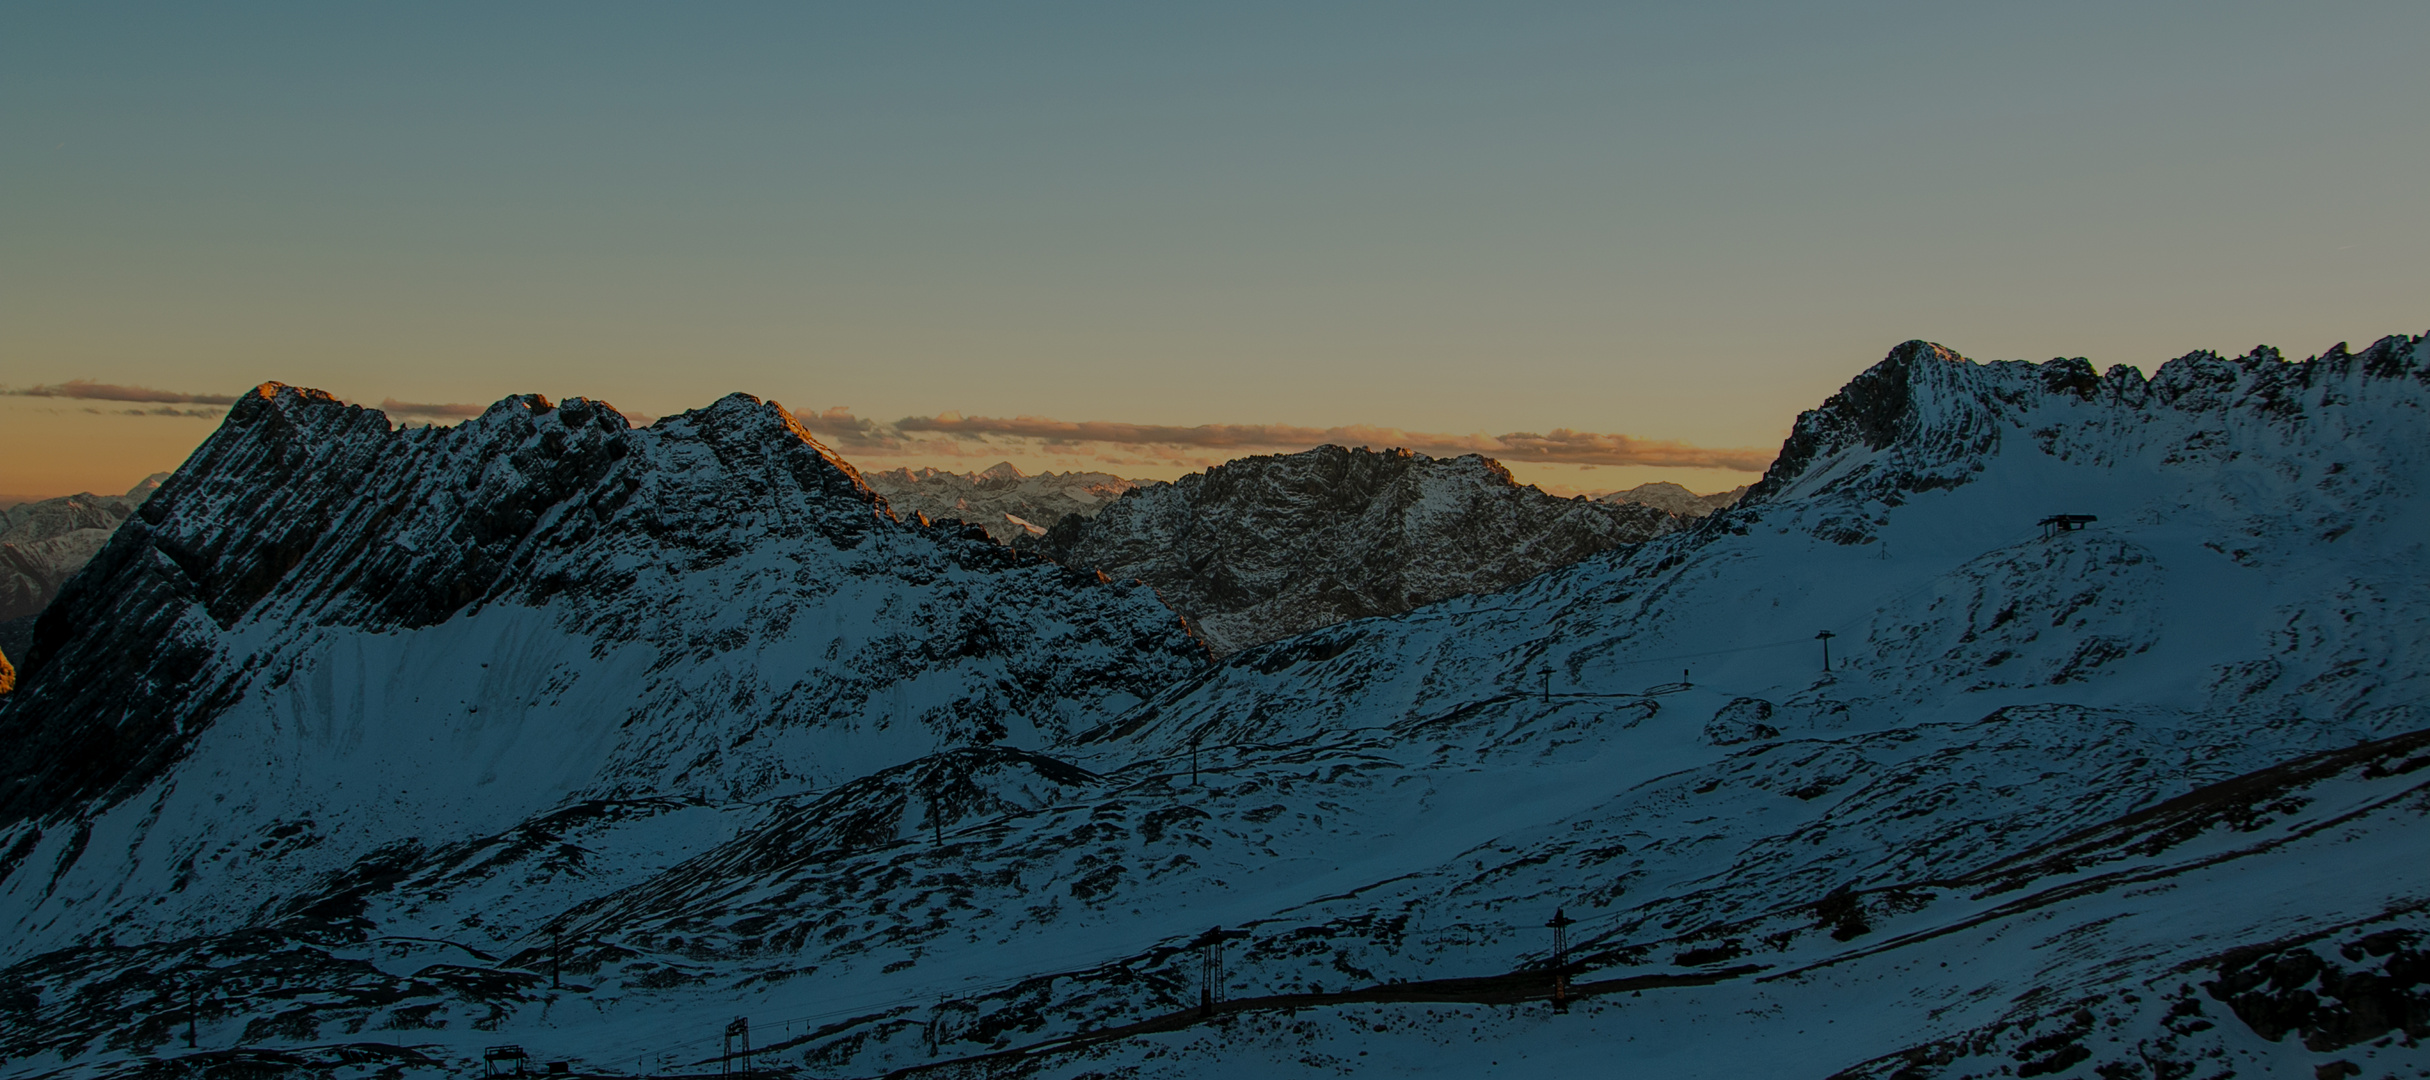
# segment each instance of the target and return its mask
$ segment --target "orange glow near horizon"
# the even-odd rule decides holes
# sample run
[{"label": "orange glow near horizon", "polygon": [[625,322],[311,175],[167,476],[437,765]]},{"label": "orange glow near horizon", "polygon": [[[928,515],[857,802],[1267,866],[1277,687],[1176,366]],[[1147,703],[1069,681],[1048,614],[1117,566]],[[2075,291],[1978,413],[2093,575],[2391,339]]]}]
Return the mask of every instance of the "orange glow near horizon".
[{"label": "orange glow near horizon", "polygon": [[[1105,422],[1069,423],[1027,416],[981,436],[938,430],[961,416],[948,413],[897,447],[881,450],[837,431],[834,420],[847,414],[835,409],[800,414],[815,436],[864,472],[929,467],[951,472],[974,472],[1004,460],[1027,473],[1093,471],[1141,481],[1169,480],[1243,456],[1294,452],[1327,442],[1376,448],[1409,447],[1438,458],[1473,452],[1500,460],[1516,479],[1558,495],[1595,494],[1662,479],[1706,494],[1759,479],[1760,468],[1730,468],[1769,458],[1751,451],[1707,451],[1677,443],[1654,444],[1656,462],[1615,464],[1598,461],[1526,461],[1495,453],[1498,437],[1433,435],[1360,425],[1312,430],[1266,425],[1208,425],[1198,428],[1162,428]],[[0,396],[0,505],[80,493],[118,494],[155,473],[172,471],[216,428],[224,411],[215,407],[167,408],[128,401]],[[400,424],[459,418],[479,411],[464,405],[416,406],[389,400],[380,403]],[[1241,438],[1305,437],[1299,442],[1248,442],[1219,446],[1139,440],[1177,437],[1207,439],[1205,432],[1219,429]],[[1586,454],[1605,453],[1627,437],[1556,431]],[[1666,458],[1719,465],[1660,463]],[[887,438],[902,438],[886,424]]]}]

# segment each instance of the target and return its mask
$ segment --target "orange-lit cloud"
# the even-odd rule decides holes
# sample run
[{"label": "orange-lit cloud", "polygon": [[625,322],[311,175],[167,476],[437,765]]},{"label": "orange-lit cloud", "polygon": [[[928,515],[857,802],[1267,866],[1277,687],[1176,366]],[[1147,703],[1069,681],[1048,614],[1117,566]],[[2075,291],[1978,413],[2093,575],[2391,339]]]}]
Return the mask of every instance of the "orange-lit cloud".
[{"label": "orange-lit cloud", "polygon": [[100,383],[83,378],[52,385],[0,390],[0,394],[29,397],[163,404],[231,405],[236,401],[236,395],[190,394],[149,388]]},{"label": "orange-lit cloud", "polygon": [[[152,406],[117,409],[87,408],[83,411],[100,415],[117,415],[219,418],[225,411],[214,408],[181,408],[177,406],[227,406],[237,401],[237,395],[189,393],[76,379],[61,383],[20,388],[0,388],[0,395],[21,397],[120,403]],[[377,407],[397,422],[450,423],[480,416],[489,406],[479,404],[409,402],[387,397]],[[638,427],[650,423],[653,418],[646,415],[626,413],[628,420]]]},{"label": "orange-lit cloud", "polygon": [[1762,471],[1775,455],[1772,450],[1706,448],[1678,442],[1558,428],[1545,433],[1518,432],[1499,435],[1431,433],[1365,425],[1318,428],[1268,424],[1173,426],[1098,421],[1076,422],[1029,416],[1008,418],[968,417],[953,413],[930,417],[909,417],[887,424],[856,417],[844,408],[800,416],[805,425],[842,451],[891,455],[989,456],[1006,448],[1000,440],[1017,440],[1047,449],[1132,446],[1172,462],[1205,460],[1191,451],[1217,450],[1227,457],[1254,451],[1297,450],[1330,443],[1354,446],[1399,447],[1441,457],[1475,453],[1506,461],[1599,465],[1629,465]]},{"label": "orange-lit cloud", "polygon": [[488,406],[466,403],[417,403],[388,398],[382,401],[378,407],[382,412],[395,419],[416,419],[432,421],[458,421],[480,416]]},{"label": "orange-lit cloud", "polygon": [[86,408],[90,413],[197,418],[218,417],[221,411],[207,408],[181,408],[177,406],[227,406],[236,400],[234,395],[194,394],[76,379],[57,384],[0,390],[0,394],[23,397],[123,403],[152,406],[115,409]]},{"label": "orange-lit cloud", "polygon": [[[1030,453],[1078,456],[1104,466],[1205,468],[1248,453],[1297,451],[1324,444],[1407,449],[1439,457],[1477,453],[1509,463],[1704,468],[1760,473],[1775,452],[1751,448],[1708,448],[1680,442],[1557,428],[1544,433],[1444,434],[1368,425],[1348,425],[1320,428],[1273,424],[1156,425],[1105,421],[1068,421],[1032,416],[1001,418],[950,413],[882,422],[856,416],[845,407],[798,414],[799,422],[846,456],[946,460]],[[185,393],[79,379],[45,386],[0,390],[0,395],[125,404],[126,408],[86,412],[153,416],[216,417],[235,395]],[[409,402],[387,397],[377,407],[397,422],[443,424],[478,417],[489,407],[473,403]],[[648,415],[625,414],[638,427],[652,422]]]}]

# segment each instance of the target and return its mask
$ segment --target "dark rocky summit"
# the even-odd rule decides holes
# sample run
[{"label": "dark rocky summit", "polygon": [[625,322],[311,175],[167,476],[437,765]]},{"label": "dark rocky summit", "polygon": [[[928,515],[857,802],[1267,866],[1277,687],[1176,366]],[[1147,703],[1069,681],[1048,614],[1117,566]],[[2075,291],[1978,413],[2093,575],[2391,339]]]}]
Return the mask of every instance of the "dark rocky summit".
[{"label": "dark rocky summit", "polygon": [[1680,527],[1681,519],[1652,507],[1558,498],[1517,482],[1497,463],[1476,454],[1441,460],[1412,452],[1326,446],[1300,453],[1242,458],[1174,481],[1135,488],[1091,518],[1067,518],[1037,541],[1035,550],[1065,564],[1151,584],[1220,655],[1350,619],[1396,614],[1449,597],[1493,591],[1607,550],[1647,540]]}]

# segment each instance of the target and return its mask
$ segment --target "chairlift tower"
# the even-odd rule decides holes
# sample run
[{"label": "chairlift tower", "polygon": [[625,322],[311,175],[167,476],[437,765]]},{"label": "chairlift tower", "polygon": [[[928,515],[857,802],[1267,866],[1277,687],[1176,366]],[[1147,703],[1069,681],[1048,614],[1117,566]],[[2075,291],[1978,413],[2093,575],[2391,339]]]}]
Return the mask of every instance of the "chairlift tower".
[{"label": "chairlift tower", "polygon": [[484,1053],[485,1077],[523,1076],[528,1074],[528,1056],[525,1050],[518,1045],[509,1044],[486,1047]]},{"label": "chairlift tower", "polygon": [[1829,650],[1829,641],[1837,635],[1833,632],[1828,630],[1822,630],[1815,636],[1822,644],[1823,671],[1828,674],[1831,670]]},{"label": "chairlift tower", "polygon": [[1224,948],[1229,940],[1244,939],[1250,936],[1247,930],[1224,930],[1219,926],[1212,928],[1193,942],[1193,946],[1199,949],[1201,956],[1201,991],[1200,1018],[1211,1018],[1222,999],[1222,986],[1224,979]]},{"label": "chairlift tower", "polygon": [[1576,921],[1566,916],[1563,910],[1557,908],[1555,916],[1545,924],[1553,933],[1552,963],[1553,971],[1552,1005],[1555,1012],[1564,1013],[1568,1012],[1567,967],[1567,952],[1566,929]]},{"label": "chairlift tower", "polygon": [[[721,1057],[721,1076],[749,1076],[752,1053],[747,1017],[737,1017],[726,1026],[724,1033],[724,1051]],[[734,1060],[738,1055],[743,1061],[742,1069],[734,1069]]]}]

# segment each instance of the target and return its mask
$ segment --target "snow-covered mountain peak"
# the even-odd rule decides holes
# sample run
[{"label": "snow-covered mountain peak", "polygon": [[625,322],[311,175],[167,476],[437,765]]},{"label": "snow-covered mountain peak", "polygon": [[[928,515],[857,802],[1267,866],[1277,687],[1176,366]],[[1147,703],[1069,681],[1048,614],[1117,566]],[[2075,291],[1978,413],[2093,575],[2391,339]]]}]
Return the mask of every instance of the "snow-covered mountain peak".
[{"label": "snow-covered mountain peak", "polygon": [[1995,372],[1937,344],[1914,339],[1897,347],[1883,360],[1859,374],[1817,408],[1800,414],[1778,457],[1742,502],[1748,504],[1824,493],[1854,487],[1877,493],[1924,490],[1963,483],[1981,455],[1997,446],[1996,418],[2002,393],[2016,389],[1991,376]]},{"label": "snow-covered mountain peak", "polygon": [[1744,505],[1838,494],[1896,503],[1903,495],[1966,484],[1980,473],[2005,441],[2037,442],[2052,455],[2089,454],[2113,462],[2173,439],[2176,455],[2203,454],[2205,444],[2250,437],[2284,445],[2292,423],[2335,426],[2362,421],[2391,397],[2375,384],[2423,379],[2418,336],[2385,337],[2359,355],[2341,345],[2307,361],[2287,362],[2275,348],[2261,347],[2235,359],[2198,351],[2168,362],[2148,379],[2136,368],[2120,364],[2098,375],[2084,359],[1976,363],[1941,345],[1918,340],[1902,344],[1815,409],[1800,415],[1778,458],[1745,498]]}]

